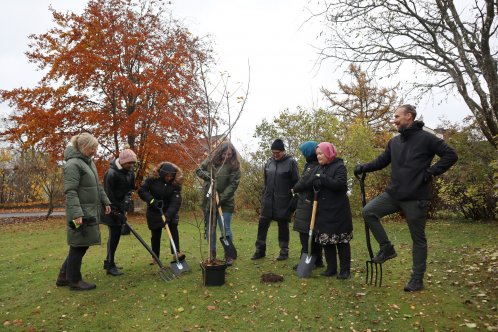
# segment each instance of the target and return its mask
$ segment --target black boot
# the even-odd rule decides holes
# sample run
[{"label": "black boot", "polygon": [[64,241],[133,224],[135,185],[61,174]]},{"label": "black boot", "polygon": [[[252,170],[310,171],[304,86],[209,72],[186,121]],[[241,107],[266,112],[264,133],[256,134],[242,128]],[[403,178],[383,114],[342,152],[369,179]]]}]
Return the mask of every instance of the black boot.
[{"label": "black boot", "polygon": [[412,277],[410,281],[408,283],[404,288],[404,291],[407,292],[413,292],[422,290],[424,288],[423,284],[423,280],[420,278]]},{"label": "black boot", "polygon": [[91,290],[96,288],[96,285],[91,283],[88,283],[82,280],[81,280],[74,282],[70,282],[69,285],[70,289],[73,290],[82,291]]},{"label": "black boot", "polygon": [[123,275],[125,273],[121,272],[115,265],[107,269],[107,273],[108,275],[117,276]]},{"label": "black boot", "polygon": [[338,243],[337,245],[338,253],[340,264],[340,272],[338,276],[337,275],[337,279],[342,280],[350,278],[351,253],[350,244],[348,243]]},{"label": "black boot", "polygon": [[123,268],[119,266],[118,267],[115,263],[111,263],[107,260],[104,260],[103,263],[103,269],[107,270],[114,266],[116,268],[120,270]]},{"label": "black boot", "polygon": [[107,269],[107,274],[114,276],[118,276],[123,274],[123,272],[121,272],[119,267],[117,267],[115,263],[111,262],[107,261],[109,260],[104,260],[104,262],[103,266],[106,271]]},{"label": "black boot", "polygon": [[60,287],[64,286],[68,286],[69,285],[69,281],[66,278],[66,273],[62,271],[60,271],[56,281],[56,285]]},{"label": "black boot", "polygon": [[322,271],[321,275],[329,277],[333,276],[337,274],[337,259],[336,246],[332,244],[333,245],[327,245],[323,247],[325,252],[325,257],[327,264],[327,268],[323,273]]},{"label": "black boot", "polygon": [[392,245],[384,249],[381,249],[378,254],[374,257],[372,258],[372,262],[377,263],[383,263],[388,260],[396,257],[398,255],[397,254],[394,249],[394,246]]},{"label": "black boot", "polygon": [[277,255],[276,260],[280,261],[288,259],[289,252],[288,243],[286,242],[281,242],[280,245],[280,252],[278,256]]},{"label": "black boot", "polygon": [[251,260],[255,260],[260,259],[265,257],[266,255],[265,251],[260,250],[256,249],[256,250],[252,257],[251,256]]}]

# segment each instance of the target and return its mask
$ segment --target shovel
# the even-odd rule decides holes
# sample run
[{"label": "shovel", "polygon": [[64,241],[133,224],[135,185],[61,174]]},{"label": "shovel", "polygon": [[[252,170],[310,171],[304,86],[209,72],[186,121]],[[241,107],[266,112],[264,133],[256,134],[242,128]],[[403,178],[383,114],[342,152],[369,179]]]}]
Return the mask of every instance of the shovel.
[{"label": "shovel", "polygon": [[174,252],[175,258],[175,260],[170,263],[170,266],[176,276],[178,276],[185,272],[186,272],[190,271],[189,267],[187,263],[184,259],[180,261],[176,247],[170,230],[168,225],[166,221],[166,218],[163,212],[161,210],[161,216],[170,241],[172,247]]},{"label": "shovel", "polygon": [[131,232],[147,250],[152,256],[157,263],[160,269],[158,273],[161,278],[165,281],[169,281],[174,280],[176,276],[173,272],[171,268],[167,267],[165,267],[157,256],[153,251],[128,222],[129,221],[125,221],[125,223],[129,228]]},{"label": "shovel", "polygon": [[221,207],[219,204],[219,197],[217,192],[216,195],[216,201],[219,217],[220,215],[222,237],[220,237],[220,241],[224,249],[225,253],[226,256],[235,259],[237,258],[237,251],[231,239],[226,237],[226,232],[223,214]]},{"label": "shovel", "polygon": [[303,278],[307,278],[310,276],[313,269],[315,265],[316,260],[316,256],[312,256],[312,242],[313,232],[315,221],[316,213],[318,202],[318,191],[313,188],[314,192],[314,196],[312,214],[311,218],[309,234],[308,243],[308,253],[303,253],[302,255],[296,271],[298,277]]}]

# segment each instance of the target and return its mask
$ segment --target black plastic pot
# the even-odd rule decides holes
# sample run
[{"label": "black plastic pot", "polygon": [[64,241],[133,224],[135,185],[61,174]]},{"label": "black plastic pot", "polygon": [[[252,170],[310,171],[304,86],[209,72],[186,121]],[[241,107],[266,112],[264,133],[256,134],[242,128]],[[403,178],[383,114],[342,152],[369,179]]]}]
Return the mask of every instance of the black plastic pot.
[{"label": "black plastic pot", "polygon": [[202,278],[204,286],[222,286],[225,282],[225,272],[227,267],[226,263],[212,264],[207,264],[203,262],[200,264],[202,271]]}]

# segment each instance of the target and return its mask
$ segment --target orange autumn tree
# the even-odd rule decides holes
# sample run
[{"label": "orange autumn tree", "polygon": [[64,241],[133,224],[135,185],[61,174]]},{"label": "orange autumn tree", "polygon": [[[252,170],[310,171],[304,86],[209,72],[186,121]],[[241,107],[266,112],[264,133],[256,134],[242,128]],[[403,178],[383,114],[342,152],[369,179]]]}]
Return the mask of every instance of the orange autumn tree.
[{"label": "orange autumn tree", "polygon": [[165,14],[160,1],[152,0],[90,0],[82,14],[62,13],[50,8],[56,25],[46,33],[31,36],[30,50],[26,53],[29,60],[37,65],[45,74],[34,88],[18,88],[8,91],[0,91],[1,100],[8,102],[14,111],[3,134],[14,142],[22,142],[21,148],[33,146],[59,160],[70,137],[82,131],[88,131],[98,138],[101,148],[98,162],[100,173],[107,167],[107,160],[116,155],[127,144],[136,152],[139,160],[136,178],[141,179],[150,165],[165,159],[182,164],[184,149],[178,149],[179,144],[187,147],[196,142],[196,138],[206,119],[202,112],[202,91],[198,74],[200,66],[209,66],[212,62],[209,48],[185,28]]}]

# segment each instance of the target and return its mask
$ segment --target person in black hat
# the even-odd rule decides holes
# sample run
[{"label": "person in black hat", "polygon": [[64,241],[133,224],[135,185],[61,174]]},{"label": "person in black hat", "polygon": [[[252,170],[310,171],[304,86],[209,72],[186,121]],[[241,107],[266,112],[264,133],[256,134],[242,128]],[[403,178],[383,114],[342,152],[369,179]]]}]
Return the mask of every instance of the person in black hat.
[{"label": "person in black hat", "polygon": [[271,146],[272,156],[267,162],[264,168],[264,188],[258,228],[257,239],[255,244],[256,248],[255,252],[251,259],[254,260],[262,258],[266,256],[266,240],[269,227],[272,220],[278,221],[278,236],[280,252],[276,260],[287,260],[289,253],[289,223],[291,216],[288,206],[292,198],[291,190],[297,182],[299,178],[297,163],[291,156],[286,154],[284,144],[281,139],[276,139]]},{"label": "person in black hat", "polygon": [[[181,185],[183,178],[183,174],[180,168],[175,164],[168,162],[161,162],[154,168],[149,176],[143,183],[138,192],[140,198],[147,203],[147,208],[146,215],[148,227],[151,232],[151,247],[155,254],[160,258],[160,248],[163,225],[162,214],[166,216],[166,221],[171,231],[173,240],[177,249],[179,258],[181,260],[185,259],[185,255],[180,251],[180,245],[178,227],[179,218],[178,213],[182,202],[181,193]],[[173,256],[173,261],[175,258],[172,246],[170,249]],[[151,264],[155,263],[154,258]]]}]

